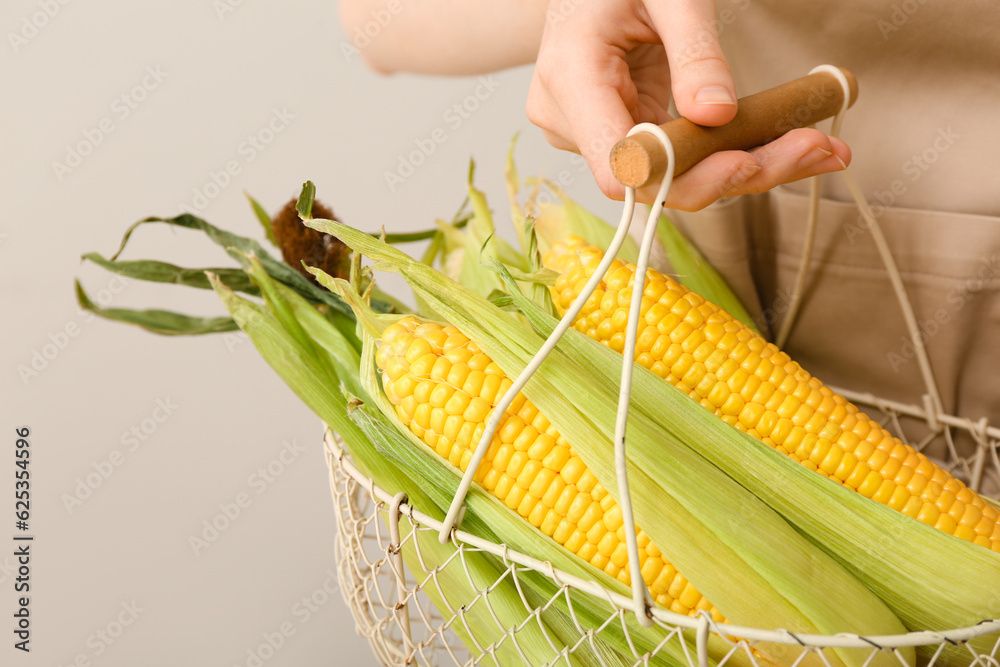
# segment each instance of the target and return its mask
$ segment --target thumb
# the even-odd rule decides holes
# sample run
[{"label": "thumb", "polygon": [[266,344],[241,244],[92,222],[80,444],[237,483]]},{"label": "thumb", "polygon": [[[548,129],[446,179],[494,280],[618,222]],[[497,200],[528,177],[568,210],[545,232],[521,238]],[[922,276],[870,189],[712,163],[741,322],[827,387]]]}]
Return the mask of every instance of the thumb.
[{"label": "thumb", "polygon": [[674,102],[679,114],[698,124],[713,126],[725,124],[735,116],[737,108],[734,81],[727,61],[720,45],[717,31],[714,2],[703,0],[674,0],[669,2],[651,2],[646,5],[651,20],[665,47],[669,64]]}]

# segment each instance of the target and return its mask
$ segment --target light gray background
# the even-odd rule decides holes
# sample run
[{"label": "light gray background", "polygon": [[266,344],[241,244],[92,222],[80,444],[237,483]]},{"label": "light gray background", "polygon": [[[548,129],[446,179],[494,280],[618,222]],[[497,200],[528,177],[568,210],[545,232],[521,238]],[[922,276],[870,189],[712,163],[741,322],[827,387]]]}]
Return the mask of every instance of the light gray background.
[{"label": "light gray background", "polygon": [[[0,292],[3,308],[0,354],[0,621],[0,663],[7,665],[247,665],[249,653],[288,620],[296,631],[264,665],[370,665],[375,663],[338,593],[305,621],[294,605],[321,589],[334,569],[334,520],[318,422],[251,349],[230,337],[166,338],[87,316],[76,308],[72,280],[79,278],[93,297],[117,307],[159,307],[209,315],[223,314],[213,294],[142,283],[123,285],[106,272],[79,262],[83,252],[113,253],[127,225],[147,215],[175,215],[212,181],[233,160],[241,170],[199,213],[209,221],[247,236],[260,233],[242,192],[250,192],[273,213],[310,178],[341,219],[363,229],[420,230],[453,213],[461,202],[469,157],[478,159],[478,179],[502,221],[507,211],[501,172],[509,140],[520,130],[519,161],[523,175],[571,172],[570,192],[607,217],[617,219],[618,205],[605,199],[569,156],[548,147],[523,113],[530,68],[496,74],[492,91],[457,128],[446,111],[476,93],[479,80],[376,76],[342,50],[348,44],[332,0],[106,1],[10,0],[0,7],[2,93],[2,196],[0,200]],[[30,426],[32,486],[32,651],[28,656],[12,649],[14,427]],[[158,258],[189,266],[230,265],[228,257],[200,235],[151,226],[140,232],[124,258]],[[386,186],[385,175],[439,127],[447,139],[394,193]],[[196,554],[188,541],[242,492],[253,500],[211,545]],[[117,451],[123,461],[83,502],[67,508],[66,498]],[[251,162],[243,141],[267,127],[276,109],[293,117]],[[103,121],[111,129],[71,172],[60,168],[70,148],[94,136]],[[109,646],[96,635],[133,603],[142,611]],[[270,464],[282,473],[263,488],[250,477]],[[275,464],[287,442],[305,449],[289,464]],[[155,427],[135,449],[124,436],[131,428]],[[126,114],[121,95],[132,96],[145,98]]]}]

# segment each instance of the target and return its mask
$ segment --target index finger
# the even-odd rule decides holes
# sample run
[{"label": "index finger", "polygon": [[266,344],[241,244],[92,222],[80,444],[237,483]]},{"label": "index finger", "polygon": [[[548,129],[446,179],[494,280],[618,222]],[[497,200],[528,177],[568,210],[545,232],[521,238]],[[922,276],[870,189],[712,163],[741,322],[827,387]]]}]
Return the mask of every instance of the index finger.
[{"label": "index finger", "polygon": [[727,61],[720,45],[717,28],[714,2],[703,0],[669,0],[665,2],[651,2],[646,5],[649,16],[666,49],[670,70],[674,102],[681,115],[698,124],[716,126],[729,122],[736,115],[736,101],[735,84]]}]

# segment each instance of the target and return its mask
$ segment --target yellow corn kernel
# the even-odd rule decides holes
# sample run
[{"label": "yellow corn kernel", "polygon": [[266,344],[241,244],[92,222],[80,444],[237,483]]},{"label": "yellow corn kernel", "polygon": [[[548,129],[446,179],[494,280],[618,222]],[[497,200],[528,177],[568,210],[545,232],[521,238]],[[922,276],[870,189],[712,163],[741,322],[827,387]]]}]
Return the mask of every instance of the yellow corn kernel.
[{"label": "yellow corn kernel", "polygon": [[576,484],[579,490],[584,493],[593,493],[596,498],[597,495],[598,481],[595,475],[590,470],[585,468],[579,478]]},{"label": "yellow corn kernel", "polygon": [[473,397],[465,411],[462,415],[466,422],[471,422],[476,424],[485,423],[488,414],[492,407],[489,403],[478,397]]},{"label": "yellow corn kernel", "polygon": [[[982,523],[968,507],[984,512],[989,505],[961,482],[902,443],[808,373],[785,354],[727,314],[666,276],[648,270],[638,336],[642,343],[642,363],[728,423],[787,453],[791,458],[912,517],[921,512],[925,522],[944,528]],[[603,254],[578,238],[570,237],[552,247],[543,258],[544,265],[560,274],[554,296],[563,311],[579,292]],[[598,329],[609,316],[621,321],[627,308],[634,267],[617,260],[599,287],[602,299],[615,306],[611,314],[587,315],[586,331]],[[991,547],[1000,551],[1000,512],[975,535],[989,535]],[[604,343],[620,350],[621,341]],[[927,503],[937,508],[933,521]],[[961,530],[959,537],[968,538],[968,531]]]},{"label": "yellow corn kernel", "polygon": [[574,484],[564,482],[566,485],[553,506],[553,509],[562,516],[568,516],[569,512],[579,493]]},{"label": "yellow corn kernel", "polygon": [[508,475],[504,474],[501,474],[494,489],[494,496],[502,500],[505,499],[509,494],[511,490],[515,485],[515,480]]},{"label": "yellow corn kernel", "polygon": [[581,459],[574,456],[567,461],[560,472],[560,474],[567,484],[575,486],[586,469]]}]

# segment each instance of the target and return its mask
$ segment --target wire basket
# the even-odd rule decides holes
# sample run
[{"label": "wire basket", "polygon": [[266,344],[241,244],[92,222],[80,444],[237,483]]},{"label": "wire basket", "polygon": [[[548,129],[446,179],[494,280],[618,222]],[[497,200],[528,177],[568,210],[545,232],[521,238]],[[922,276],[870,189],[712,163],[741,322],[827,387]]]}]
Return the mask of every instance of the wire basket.
[{"label": "wire basket", "polygon": [[[496,406],[444,522],[437,521],[408,503],[404,494],[381,488],[357,469],[329,428],[325,440],[338,523],[337,543],[338,571],[343,595],[354,616],[359,633],[367,637],[382,665],[493,665],[506,667],[497,654],[521,656],[517,664],[531,664],[518,639],[529,624],[537,624],[544,634],[546,614],[569,614],[573,637],[560,636],[560,647],[550,639],[554,657],[546,664],[571,666],[573,653],[586,651],[590,662],[608,666],[645,665],[662,652],[691,666],[709,666],[709,637],[728,643],[728,652],[714,662],[721,667],[737,656],[755,665],[831,664],[823,649],[856,649],[864,653],[866,666],[881,654],[892,655],[901,666],[910,667],[902,648],[920,646],[919,663],[931,667],[948,648],[948,665],[962,664],[967,651],[969,667],[1000,667],[1000,619],[985,619],[972,627],[884,636],[794,634],[781,629],[746,628],[714,622],[708,612],[686,617],[657,607],[647,610],[658,632],[656,646],[640,649],[629,632],[644,592],[635,590],[631,598],[558,570],[530,556],[454,528],[469,485],[502,414],[575,317],[622,244],[632,217],[635,191],[627,187],[622,222],[599,267],[553,333]],[[852,391],[833,389],[866,411],[905,443],[926,454],[981,495],[1000,497],[1000,428],[945,414],[915,314],[879,224],[848,170],[842,173],[885,265],[910,334],[926,389],[922,406],[907,405]],[[674,149],[667,134],[657,125],[640,124],[629,133],[648,132],[661,141],[667,160],[660,190],[648,217],[634,275],[644,277],[657,221],[673,177]],[[625,468],[623,411],[627,417],[632,363],[623,364],[615,454],[624,523],[633,525]],[[813,178],[812,203],[797,283],[777,344],[782,348],[800,304],[811,255],[819,201],[819,181]],[[526,612],[522,625],[505,628],[491,602],[491,592],[504,579],[513,582]],[[466,558],[477,551],[492,554],[501,565],[498,577],[488,586],[476,586]],[[498,624],[491,643],[480,642],[465,616],[478,607]],[[470,585],[457,606],[448,601],[439,577],[457,572]],[[843,105],[834,120],[832,134],[837,134],[851,89],[841,70],[824,65],[812,71],[831,74],[841,83]],[[625,349],[634,351],[641,290],[633,290]],[[607,606],[602,622],[584,621],[575,614],[573,601],[586,599],[587,607]],[[601,652],[603,632],[623,634],[631,654]],[[449,537],[452,548],[441,563],[429,558],[420,544],[437,543],[440,534]],[[555,593],[544,601],[527,578],[548,577]],[[984,581],[990,615],[1000,606],[1000,587]],[[404,566],[403,549],[419,558],[420,577]],[[769,661],[762,660],[754,647],[766,642]],[[989,637],[973,645],[970,640]]]},{"label": "wire basket", "polygon": [[[531,569],[552,579],[572,610],[572,600],[593,595],[607,604],[605,623],[585,626],[574,618],[579,634],[577,643],[569,646],[550,665],[571,664],[567,655],[585,646],[613,626],[628,633],[625,617],[631,613],[631,599],[557,570],[531,557],[459,530],[453,532],[454,555],[445,562],[420,562],[428,576],[420,580],[402,564],[400,545],[410,540],[418,555],[422,541],[437,541],[441,524],[405,502],[394,490],[381,488],[355,468],[333,431],[326,429],[325,444],[337,521],[337,559],[341,591],[355,619],[357,631],[368,639],[378,660],[385,666],[428,665],[501,665],[495,654],[506,641],[517,651],[520,627],[500,627],[503,639],[491,645],[478,645],[479,655],[470,654],[454,629],[466,627],[462,618],[475,605],[490,606],[491,587],[476,587],[477,593],[443,618],[426,592],[437,587],[439,574],[447,568],[465,569],[465,555],[481,550],[500,557],[505,568],[498,580],[507,577],[519,584],[522,573]],[[812,652],[828,664],[821,650],[826,647],[860,648],[874,654],[907,646],[942,647],[997,633],[989,653],[978,652],[968,643],[969,666],[996,667],[1000,664],[1000,620],[986,620],[972,627],[939,632],[916,632],[890,637],[799,635],[780,630],[766,630],[715,624],[708,615],[689,617],[654,608],[652,618],[662,633],[662,642],[651,652],[632,651],[633,665],[643,665],[673,642],[678,642],[691,667],[708,665],[707,634],[723,635],[732,647],[730,655],[743,651],[754,664],[762,664],[752,647],[762,641],[785,648],[783,663],[796,666]],[[924,407],[900,404],[849,391],[836,390],[857,405],[867,406],[872,417],[881,414],[883,425],[920,450],[936,443],[948,452],[945,468],[977,490],[1000,488],[1000,430],[986,424],[928,412]],[[928,424],[932,435],[910,442],[901,428],[901,418],[919,418]],[[977,443],[971,456],[960,456],[954,443],[959,431]],[[543,618],[553,601],[534,605],[522,596],[527,612]],[[680,634],[685,628],[696,631],[697,650],[689,651]],[[403,517],[414,528],[400,541],[399,522]],[[908,663],[898,652],[894,652],[902,666]],[[934,665],[936,652],[926,664]]]}]

